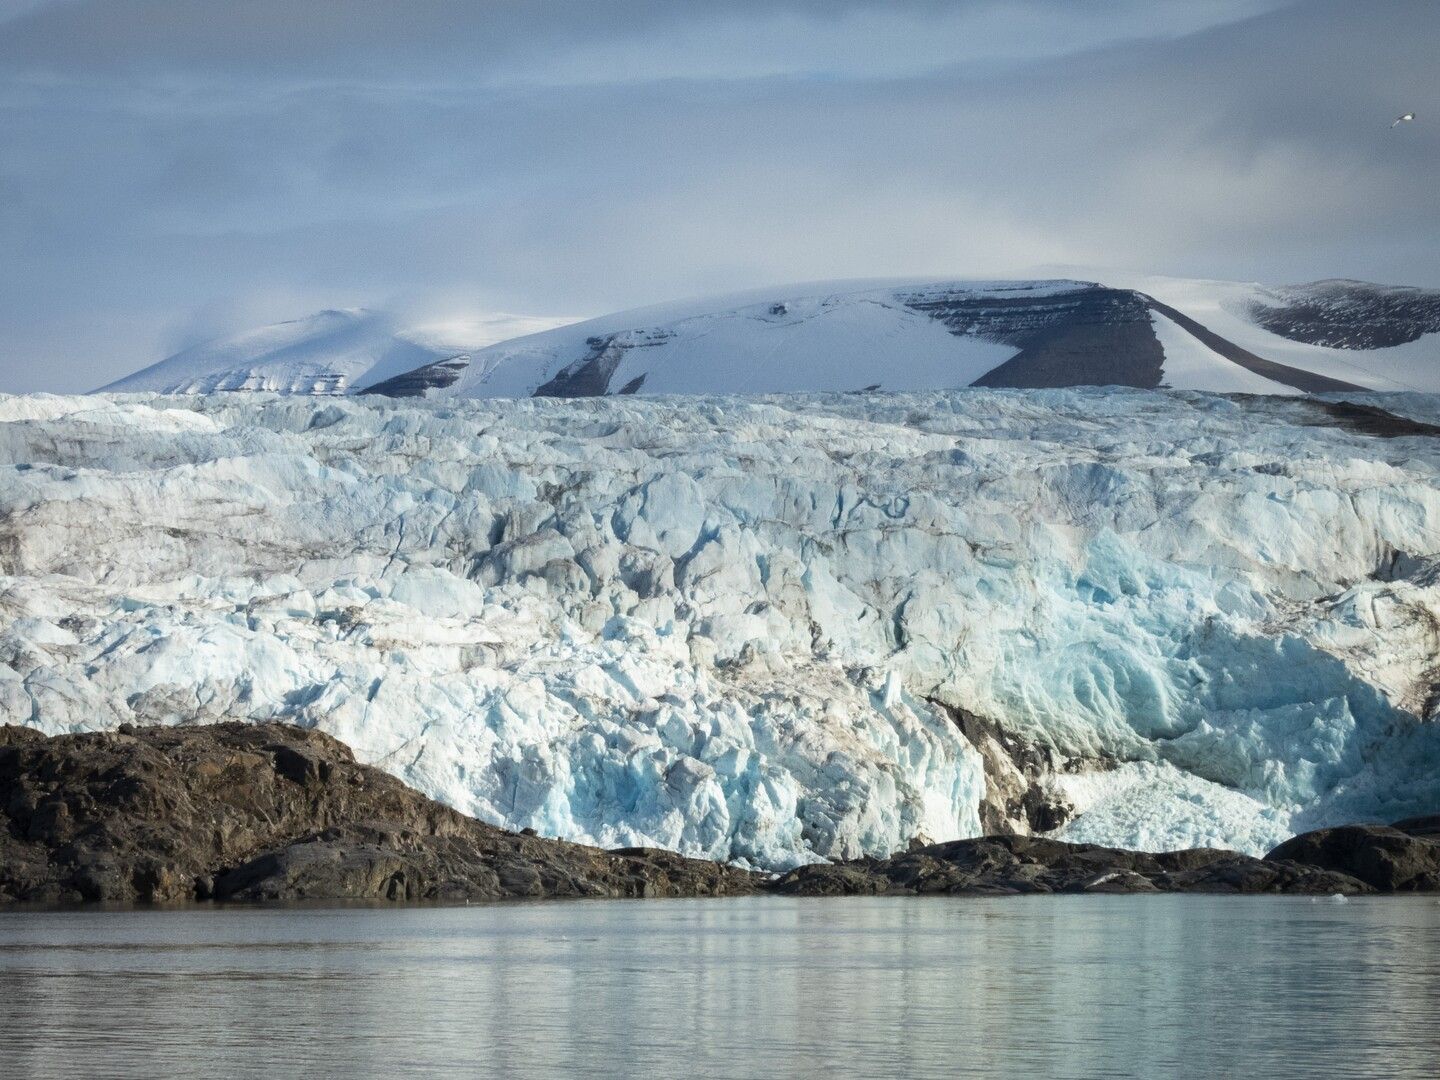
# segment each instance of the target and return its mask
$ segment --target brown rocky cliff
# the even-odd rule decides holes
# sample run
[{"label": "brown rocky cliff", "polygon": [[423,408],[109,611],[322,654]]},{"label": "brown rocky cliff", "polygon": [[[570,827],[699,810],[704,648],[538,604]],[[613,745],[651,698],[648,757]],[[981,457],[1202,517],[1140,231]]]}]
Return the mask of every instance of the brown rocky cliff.
[{"label": "brown rocky cliff", "polygon": [[424,796],[382,771],[356,763],[349,748],[326,734],[283,725],[230,724],[133,728],[49,738],[24,727],[0,726],[0,901],[68,902],[81,901],[145,902],[328,898],[415,900],[719,895],[753,890],[757,874],[659,851],[635,850],[619,853],[504,830],[467,817]]}]

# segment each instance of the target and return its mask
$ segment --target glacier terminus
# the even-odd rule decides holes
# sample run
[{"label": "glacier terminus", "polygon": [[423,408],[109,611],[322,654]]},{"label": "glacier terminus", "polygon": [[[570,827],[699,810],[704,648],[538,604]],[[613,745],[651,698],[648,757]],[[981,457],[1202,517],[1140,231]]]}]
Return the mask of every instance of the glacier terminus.
[{"label": "glacier terminus", "polygon": [[1006,829],[1155,850],[1214,844],[1259,853],[1303,828],[1431,811],[1440,801],[1440,484],[1440,399],[1418,394],[1290,398],[1113,388],[503,400],[120,395],[0,398],[0,708],[49,733],[154,724],[277,719],[325,730],[427,794],[494,823],[608,846],[650,845],[771,870]]}]

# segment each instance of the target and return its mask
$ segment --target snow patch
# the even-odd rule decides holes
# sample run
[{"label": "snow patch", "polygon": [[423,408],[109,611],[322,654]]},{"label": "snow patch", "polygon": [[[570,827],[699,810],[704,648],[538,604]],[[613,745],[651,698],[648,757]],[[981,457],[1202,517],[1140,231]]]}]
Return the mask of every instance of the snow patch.
[{"label": "snow patch", "polygon": [[1165,315],[1152,310],[1151,320],[1165,355],[1162,378],[1162,384],[1173,389],[1223,393],[1248,393],[1294,395],[1294,388],[1262,377],[1216,353]]}]

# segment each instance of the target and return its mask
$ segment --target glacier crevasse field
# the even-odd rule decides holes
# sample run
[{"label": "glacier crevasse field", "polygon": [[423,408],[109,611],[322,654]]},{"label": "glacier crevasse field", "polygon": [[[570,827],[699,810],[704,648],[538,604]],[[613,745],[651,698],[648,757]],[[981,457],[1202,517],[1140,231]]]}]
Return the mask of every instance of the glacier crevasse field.
[{"label": "glacier crevasse field", "polygon": [[[977,834],[985,777],[980,756],[936,702],[965,708],[1048,752],[1057,765],[1042,781],[1076,808],[1060,837],[1153,849],[1215,844],[1258,853],[1296,831],[1338,821],[1392,818],[1440,809],[1440,557],[1440,439],[1374,437],[1336,426],[1312,400],[1230,398],[1174,391],[963,391],[912,394],[441,402],[229,396],[0,397],[0,711],[51,733],[137,724],[279,719],[324,729],[424,792],[489,821],[608,846],[645,844],[771,868]],[[1440,399],[1411,395],[1373,401],[1421,420],[1440,420]]]}]

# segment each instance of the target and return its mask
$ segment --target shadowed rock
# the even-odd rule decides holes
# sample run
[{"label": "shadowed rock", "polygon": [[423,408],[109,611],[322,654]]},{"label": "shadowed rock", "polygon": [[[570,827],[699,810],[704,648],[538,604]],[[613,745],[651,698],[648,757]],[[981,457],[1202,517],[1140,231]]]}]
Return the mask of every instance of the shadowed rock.
[{"label": "shadowed rock", "polygon": [[374,384],[356,392],[363,395],[374,395],[401,398],[423,398],[428,390],[443,388],[454,384],[469,365],[471,359],[467,353],[457,355],[430,363]]},{"label": "shadowed rock", "polygon": [[[1057,756],[1047,748],[1029,743],[997,722],[962,708],[931,698],[928,703],[949,717],[966,739],[981,756],[985,777],[985,792],[979,807],[980,825],[986,835],[1026,835],[1054,831],[1073,816],[1074,808],[1057,787],[1046,781],[1061,769]],[[1100,759],[1084,763],[1095,768],[1105,768],[1109,763]]]},{"label": "shadowed rock", "polygon": [[1268,290],[1261,298],[1246,305],[1251,319],[1271,332],[1304,343],[1342,349],[1365,350],[1394,347],[1440,331],[1440,291],[1347,280],[1329,280]]},{"label": "shadowed rock", "polygon": [[1324,419],[1316,422],[1344,428],[1361,434],[1384,438],[1412,437],[1417,436],[1434,437],[1440,434],[1440,427],[1404,417],[1374,405],[1347,401],[1332,401],[1311,399],[1303,403],[1309,408],[1323,414]]},{"label": "shadowed rock", "polygon": [[1320,830],[1300,835],[1280,845],[1266,856],[1267,860],[1287,860],[1301,862],[1352,876],[1381,892],[1440,890],[1440,840],[1424,834],[1421,830],[1433,830],[1436,818],[1414,819],[1400,824],[1410,825],[1413,831],[1378,825],[1352,825]]},{"label": "shadowed rock", "polygon": [[1398,830],[1414,836],[1440,841],[1440,814],[1432,814],[1404,819],[1393,823],[1392,827]]},{"label": "shadowed rock", "polygon": [[150,727],[48,738],[29,728],[0,725],[0,902],[352,899],[428,900],[719,895],[753,890],[759,875],[667,852],[636,849],[614,852],[502,830],[446,808],[378,769],[356,764],[348,747],[328,735],[285,725],[233,723],[190,727]]},{"label": "shadowed rock", "polygon": [[647,848],[600,849],[496,828],[439,804],[378,769],[356,764],[349,748],[328,735],[286,725],[231,723],[180,727],[123,727],[117,731],[48,737],[26,727],[0,725],[0,903],[337,900],[448,901],[522,898],[719,896],[767,890],[784,895],[963,894],[1189,892],[1346,894],[1440,889],[1440,840],[1432,839],[1440,818],[1415,818],[1395,826],[1349,826],[1305,834],[1282,845],[1262,860],[1227,851],[1199,849],[1153,854],[1018,835],[981,837],[926,846],[887,858],[804,866],[772,879],[732,867]]},{"label": "shadowed rock", "polygon": [[885,859],[800,867],[772,884],[773,891],[789,895],[944,894],[1124,893],[1157,892],[1354,894],[1375,891],[1370,884],[1344,872],[1286,861],[1257,859],[1227,851],[1199,849],[1155,854],[1056,841],[1048,838],[1010,835],[978,838],[933,845]]}]

